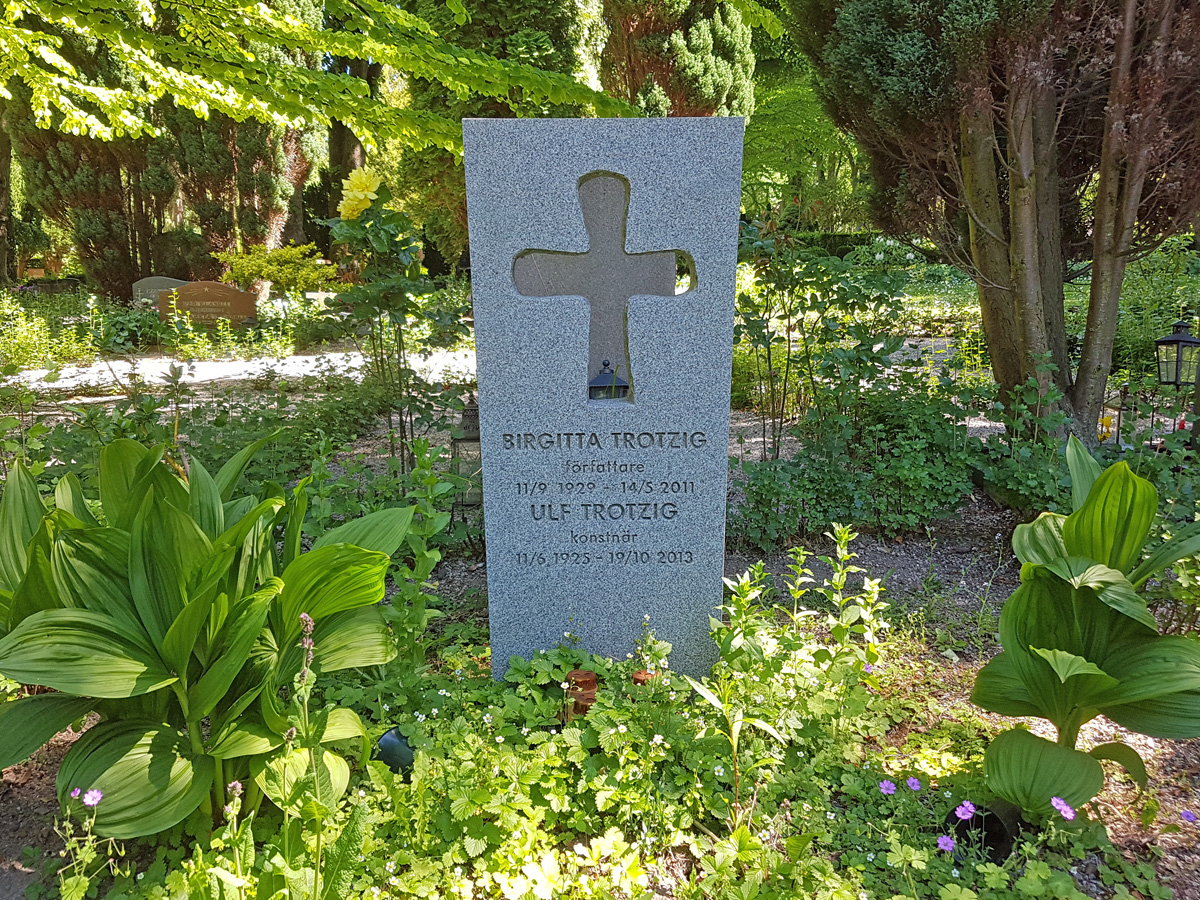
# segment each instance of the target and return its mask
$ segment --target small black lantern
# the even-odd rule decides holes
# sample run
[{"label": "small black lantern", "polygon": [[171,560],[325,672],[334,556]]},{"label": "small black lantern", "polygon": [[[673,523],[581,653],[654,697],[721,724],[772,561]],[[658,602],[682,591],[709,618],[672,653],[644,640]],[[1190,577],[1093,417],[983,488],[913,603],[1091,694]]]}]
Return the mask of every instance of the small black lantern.
[{"label": "small black lantern", "polygon": [[1198,363],[1200,365],[1200,338],[1191,335],[1189,323],[1182,320],[1173,324],[1173,334],[1155,341],[1158,366],[1158,377],[1160,384],[1178,387],[1189,387],[1197,384]]},{"label": "small black lantern", "polygon": [[479,418],[479,409],[474,395],[470,395],[462,411],[458,430],[462,434],[451,438],[451,472],[465,480],[464,487],[460,488],[456,500],[457,504],[464,507],[478,507],[481,503],[482,497],[481,474],[481,448]]},{"label": "small black lantern", "polygon": [[618,377],[610,367],[610,360],[604,360],[601,373],[589,382],[589,400],[624,399],[629,391],[629,383]]}]

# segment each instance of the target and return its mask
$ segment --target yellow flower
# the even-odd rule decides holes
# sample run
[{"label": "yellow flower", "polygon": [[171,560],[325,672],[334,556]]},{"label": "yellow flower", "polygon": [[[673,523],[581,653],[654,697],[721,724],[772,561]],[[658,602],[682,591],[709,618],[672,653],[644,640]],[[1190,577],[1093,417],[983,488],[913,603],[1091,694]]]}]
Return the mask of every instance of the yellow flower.
[{"label": "yellow flower", "polygon": [[360,200],[372,201],[377,198],[376,192],[382,183],[382,178],[373,172],[369,167],[364,166],[351,172],[348,178],[343,181],[343,196]]},{"label": "yellow flower", "polygon": [[338,206],[338,212],[340,217],[344,220],[353,220],[358,218],[366,210],[371,206],[370,200],[364,199],[359,199],[348,196],[344,196]]}]

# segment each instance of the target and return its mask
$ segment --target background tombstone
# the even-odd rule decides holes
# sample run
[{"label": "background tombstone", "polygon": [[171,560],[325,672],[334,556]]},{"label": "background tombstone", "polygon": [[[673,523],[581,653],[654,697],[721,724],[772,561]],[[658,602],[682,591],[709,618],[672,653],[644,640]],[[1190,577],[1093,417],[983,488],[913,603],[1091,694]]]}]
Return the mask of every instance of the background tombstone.
[{"label": "background tombstone", "polygon": [[157,304],[160,291],[171,290],[189,283],[185,280],[161,276],[149,276],[133,283],[132,288],[134,302],[149,305]]},{"label": "background tombstone", "polygon": [[245,320],[257,318],[257,295],[239,290],[231,285],[218,282],[191,282],[172,289],[160,291],[158,297],[160,318],[165,321],[170,317],[172,302],[178,311],[190,313],[193,324],[212,325],[219,319],[228,319],[234,328],[241,327]]},{"label": "background tombstone", "polygon": [[[646,615],[657,636],[673,644],[673,667],[689,673],[705,673],[717,657],[707,622],[722,592],[730,382],[743,121],[738,117],[696,119],[464,120],[464,138],[477,357],[493,674],[502,678],[510,655],[555,647],[569,629],[591,652],[624,657],[642,635]],[[619,399],[590,399],[588,387],[606,357],[632,389]],[[691,287],[681,294],[674,291],[675,258],[688,260]]]}]

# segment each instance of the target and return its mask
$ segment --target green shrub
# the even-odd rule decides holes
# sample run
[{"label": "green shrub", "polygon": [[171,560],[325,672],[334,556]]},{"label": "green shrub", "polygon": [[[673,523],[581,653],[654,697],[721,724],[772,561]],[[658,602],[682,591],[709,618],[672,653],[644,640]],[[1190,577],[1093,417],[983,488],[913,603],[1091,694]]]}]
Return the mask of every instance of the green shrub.
[{"label": "green shrub", "polygon": [[358,717],[348,709],[291,718],[281,696],[306,690],[307,673],[387,663],[397,648],[379,609],[390,555],[406,541],[415,509],[387,509],[327,532],[302,554],[300,528],[304,511],[293,512],[277,486],[254,496],[234,496],[246,464],[263,442],[246,447],[212,476],[194,459],[187,482],[162,461],[165,449],[118,439],[103,450],[99,469],[101,525],[72,475],[56,484],[54,508],[46,511],[31,475],[20,463],[9,473],[0,507],[0,575],[6,599],[0,610],[0,672],[10,679],[55,690],[0,706],[0,767],[21,761],[67,725],[94,710],[102,716],[65,755],[56,781],[60,804],[71,808],[80,791],[104,794],[93,823],[97,833],[122,838],[154,834],[180,822],[199,807],[220,817],[227,782],[244,780],[285,810],[300,812],[295,785],[310,768],[327,786],[322,802],[333,805],[346,788],[350,772],[345,760],[322,745],[366,737]]},{"label": "green shrub", "polygon": [[260,244],[240,252],[232,251],[213,255],[228,268],[220,280],[236,285],[243,290],[251,290],[257,282],[270,282],[274,291],[287,294],[301,295],[306,292],[337,291],[341,285],[337,267],[323,260],[315,244],[291,245],[269,250]]},{"label": "green shrub", "polygon": [[1101,745],[1088,754],[1074,749],[1081,725],[1101,714],[1128,729],[1160,738],[1181,739],[1200,736],[1200,644],[1183,637],[1162,637],[1139,591],[1149,577],[1176,561],[1200,553],[1200,522],[1142,553],[1159,508],[1157,490],[1120,461],[1103,471],[1074,437],[1066,450],[1072,478],[1072,514],[1043,513],[1033,524],[1019,526],[1013,536],[1013,548],[1022,565],[1021,585],[1006,602],[999,619],[1003,650],[979,672],[971,700],[1000,715],[1042,717],[1053,723],[1059,736],[1056,744],[1018,728],[999,735],[987,750],[985,769],[991,791],[1032,813],[1047,815],[1064,802],[1074,808],[1092,799],[1105,782],[1099,759],[1116,760],[1145,788],[1146,768],[1134,748],[1120,742]]}]

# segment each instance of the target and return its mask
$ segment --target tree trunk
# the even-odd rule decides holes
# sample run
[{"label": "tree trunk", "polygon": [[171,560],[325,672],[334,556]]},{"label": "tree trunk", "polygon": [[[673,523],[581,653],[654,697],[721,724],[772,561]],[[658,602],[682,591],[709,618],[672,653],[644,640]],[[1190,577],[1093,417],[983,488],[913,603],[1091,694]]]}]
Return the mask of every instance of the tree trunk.
[{"label": "tree trunk", "polygon": [[[1096,443],[1096,427],[1103,405],[1114,342],[1122,282],[1133,243],[1138,212],[1149,167],[1149,153],[1158,120],[1156,113],[1156,92],[1162,92],[1154,77],[1163,64],[1162,54],[1172,23],[1173,0],[1158,0],[1157,9],[1148,6],[1144,14],[1158,18],[1148,23],[1155,31],[1143,38],[1153,46],[1135,85],[1133,66],[1138,29],[1139,0],[1122,0],[1122,24],[1115,43],[1112,80],[1105,114],[1106,124],[1097,179],[1093,233],[1093,264],[1087,324],[1078,375],[1073,398],[1076,416],[1075,431],[1089,446]],[[1135,99],[1135,87],[1144,87]]]},{"label": "tree trunk", "polygon": [[10,280],[10,266],[12,255],[11,237],[12,233],[12,196],[11,185],[12,145],[11,138],[2,120],[4,114],[0,110],[0,284],[8,284]]},{"label": "tree trunk", "polygon": [[1004,397],[1023,380],[1019,361],[1021,356],[1013,296],[1007,239],[1002,218],[996,164],[996,142],[990,92],[985,83],[966,96],[960,120],[964,196],[967,202],[972,260],[977,270],[977,281],[983,328],[990,351],[993,374]]},{"label": "tree trunk", "polygon": [[1049,372],[1041,363],[1049,353],[1039,251],[1039,228],[1037,198],[1037,170],[1034,151],[1033,105],[1031,93],[1020,81],[1025,73],[1016,71],[1010,77],[1008,104],[1009,223],[1011,236],[1009,254],[1022,353],[1020,362],[1025,378],[1033,374],[1043,390],[1050,385]]}]

